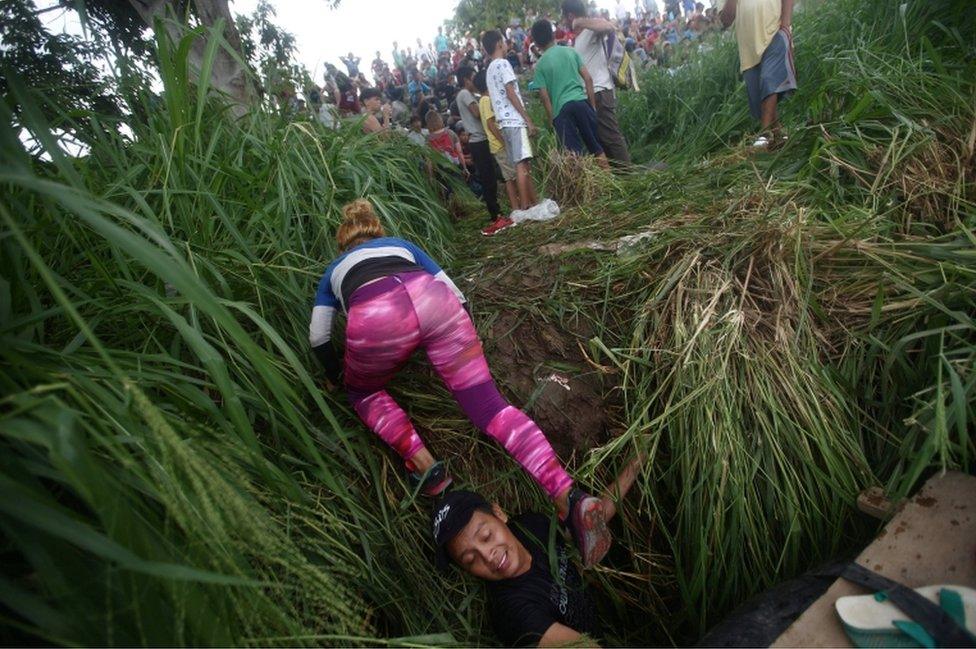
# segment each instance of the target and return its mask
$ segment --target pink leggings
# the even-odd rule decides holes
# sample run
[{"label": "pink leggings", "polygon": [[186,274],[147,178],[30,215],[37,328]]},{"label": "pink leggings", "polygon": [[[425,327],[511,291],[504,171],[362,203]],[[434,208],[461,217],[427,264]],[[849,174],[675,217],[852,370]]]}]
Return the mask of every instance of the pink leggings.
[{"label": "pink leggings", "polygon": [[351,296],[347,319],[344,379],[350,401],[361,419],[408,463],[424,446],[407,415],[384,388],[418,346],[425,349],[431,362],[465,413],[476,426],[503,446],[554,500],[573,484],[542,431],[527,415],[504,400],[491,377],[480,341],[471,320],[450,288],[425,271],[390,276],[360,288]]}]

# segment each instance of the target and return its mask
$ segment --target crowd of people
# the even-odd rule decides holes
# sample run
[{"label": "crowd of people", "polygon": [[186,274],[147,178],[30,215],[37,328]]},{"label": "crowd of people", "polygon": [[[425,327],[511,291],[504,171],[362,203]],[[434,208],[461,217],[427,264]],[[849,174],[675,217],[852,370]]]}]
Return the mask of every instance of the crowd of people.
[{"label": "crowd of people", "polygon": [[[559,212],[553,201],[539,201],[528,170],[533,153],[531,139],[537,130],[523,104],[517,77],[533,75],[528,88],[538,93],[559,143],[572,152],[595,155],[601,165],[628,166],[631,156],[616,119],[616,90],[636,82],[635,68],[669,63],[671,46],[684,39],[695,39],[720,25],[714,8],[688,0],[668,1],[659,9],[657,0],[638,0],[632,11],[619,0],[614,11],[591,12],[583,0],[565,1],[560,17],[529,15],[500,29],[450,40],[441,28],[426,46],[420,38],[406,47],[395,41],[387,59],[379,50],[369,67],[373,81],[367,79],[360,58],[351,53],[339,59],[345,71],[327,63],[322,86],[307,88],[304,99],[292,98],[299,110],[310,110],[327,127],[337,127],[343,118],[361,119],[366,133],[401,131],[413,142],[436,149],[454,164],[476,196],[482,199],[490,216],[484,235],[497,234],[524,218]],[[498,184],[503,185],[510,210],[501,210]],[[526,137],[514,135],[508,129],[524,129]]]},{"label": "crowd of people", "polygon": [[[598,634],[600,626],[584,580],[571,561],[558,526],[566,531],[578,549],[584,569],[599,563],[612,545],[607,524],[634,481],[642,458],[634,458],[608,489],[596,495],[583,490],[563,466],[542,430],[526,413],[507,402],[493,380],[464,294],[445,272],[417,243],[387,236],[370,202],[360,199],[346,206],[336,238],[340,254],[327,266],[316,292],[308,338],[332,385],[342,385],[361,420],[401,457],[415,492],[435,498],[430,530],[439,568],[453,565],[486,582],[496,635],[507,645],[556,646],[580,642],[581,634]],[[388,133],[403,126],[407,138],[437,151],[476,185],[492,219],[483,232],[490,235],[510,227],[519,214],[559,212],[551,200],[539,200],[530,172],[536,126],[524,104],[518,74],[529,68],[533,73],[527,88],[538,95],[560,146],[579,155],[593,155],[600,166],[629,165],[630,157],[615,117],[616,87],[626,80],[623,50],[633,55],[637,66],[662,41],[734,23],[742,73],[750,109],[764,131],[754,146],[767,146],[782,135],[778,127],[777,102],[797,87],[792,57],[792,0],[725,0],[717,13],[688,0],[666,1],[662,17],[654,0],[641,0],[632,15],[619,0],[614,15],[590,13],[582,0],[563,0],[559,20],[539,15],[519,23],[453,44],[440,31],[431,45],[402,50],[394,43],[392,68],[378,55],[372,66],[375,84],[366,84],[355,56],[342,57],[347,74],[331,68],[319,93],[319,111],[330,126],[343,114],[357,117],[367,133]],[[511,517],[499,506],[470,491],[453,489],[453,478],[444,463],[436,459],[385,386],[420,347],[474,426],[500,444],[552,500],[556,518],[533,512]],[[341,358],[331,339],[338,310],[346,312],[345,356]],[[503,214],[496,195],[498,177],[503,181],[513,213]]]}]

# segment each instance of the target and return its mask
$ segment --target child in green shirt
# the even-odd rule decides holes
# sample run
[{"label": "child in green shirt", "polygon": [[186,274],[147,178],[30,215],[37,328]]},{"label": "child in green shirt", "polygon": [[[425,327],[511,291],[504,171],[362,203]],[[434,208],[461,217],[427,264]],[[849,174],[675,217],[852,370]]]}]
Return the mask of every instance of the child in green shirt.
[{"label": "child in green shirt", "polygon": [[547,20],[543,19],[536,22],[531,29],[534,42],[544,51],[536,64],[534,80],[540,91],[542,101],[560,144],[573,153],[582,154],[585,147],[591,154],[596,156],[601,166],[608,168],[608,161],[597,137],[597,122],[593,82],[578,53],[572,48],[554,44],[553,25]]}]

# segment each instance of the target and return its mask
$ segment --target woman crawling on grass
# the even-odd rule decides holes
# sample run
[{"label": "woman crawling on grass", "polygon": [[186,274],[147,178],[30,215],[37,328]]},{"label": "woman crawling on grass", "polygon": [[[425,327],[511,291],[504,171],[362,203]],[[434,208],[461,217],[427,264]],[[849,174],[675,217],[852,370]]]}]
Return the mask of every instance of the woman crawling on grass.
[{"label": "woman crawling on grass", "polygon": [[[575,487],[540,428],[524,413],[504,400],[491,376],[463,294],[442,269],[419,246],[404,240],[387,236],[369,201],[359,199],[343,207],[344,219],[336,234],[340,255],[327,266],[317,289],[310,327],[310,344],[333,383],[338,383],[340,372],[351,403],[362,421],[401,456],[412,479],[426,495],[437,496],[446,490],[452,481],[443,464],[434,460],[408,418],[384,387],[403,366],[416,348],[423,347],[434,367],[472,423],[503,446],[542,487],[555,504],[560,520],[568,524],[587,567],[599,562],[611,545],[610,535],[605,525],[605,502]],[[342,363],[330,339],[333,320],[338,307],[347,312],[345,356]]]}]

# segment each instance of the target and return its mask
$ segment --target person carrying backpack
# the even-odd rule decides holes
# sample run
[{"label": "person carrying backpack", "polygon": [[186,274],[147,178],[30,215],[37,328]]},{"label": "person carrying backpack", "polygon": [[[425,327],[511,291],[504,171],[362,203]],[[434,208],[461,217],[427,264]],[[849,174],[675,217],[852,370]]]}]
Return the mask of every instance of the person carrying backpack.
[{"label": "person carrying backpack", "polygon": [[598,17],[588,17],[585,0],[563,0],[562,5],[562,15],[564,24],[576,34],[574,45],[592,79],[595,93],[597,120],[597,136],[607,156],[613,163],[627,165],[631,162],[628,146],[617,121],[615,87],[605,46],[606,38],[615,33],[616,29],[612,22]]}]

